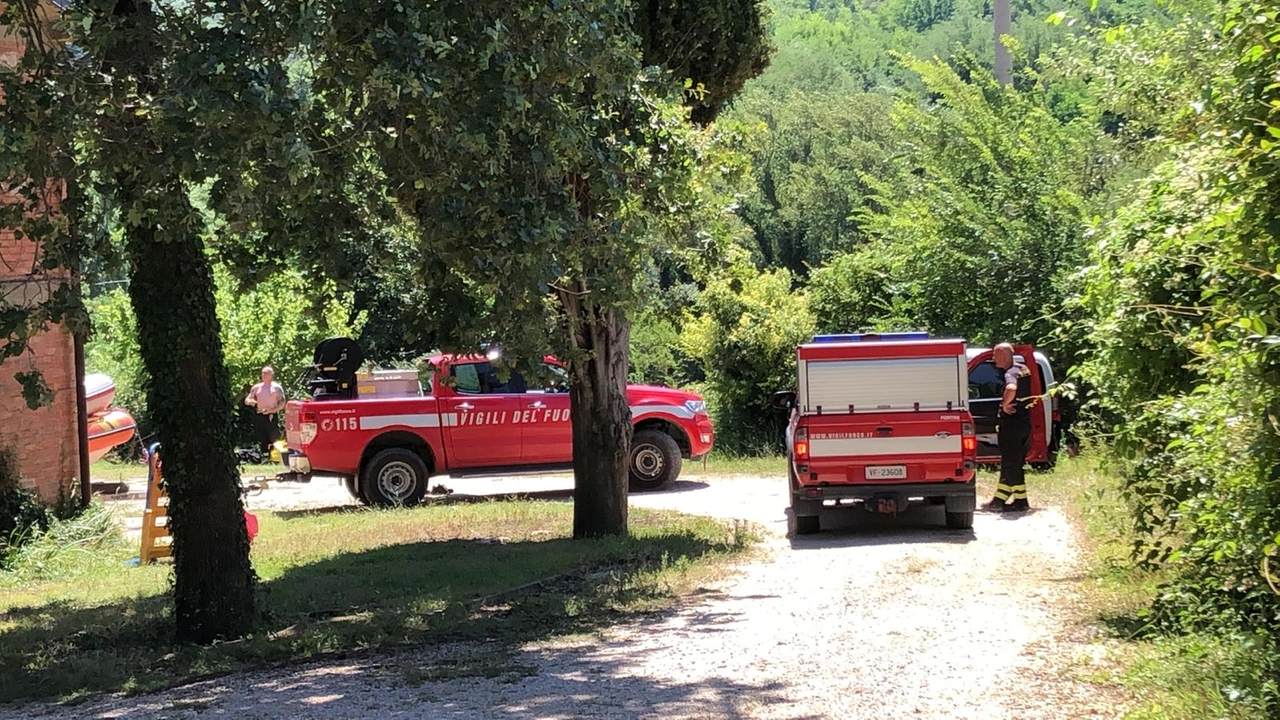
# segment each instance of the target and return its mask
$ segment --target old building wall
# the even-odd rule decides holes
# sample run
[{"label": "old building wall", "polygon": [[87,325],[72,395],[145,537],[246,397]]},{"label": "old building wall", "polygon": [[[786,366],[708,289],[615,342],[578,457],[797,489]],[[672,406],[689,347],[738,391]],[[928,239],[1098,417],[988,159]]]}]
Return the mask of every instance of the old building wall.
[{"label": "old building wall", "polygon": [[[76,387],[79,380],[76,374],[73,336],[62,327],[54,326],[32,338],[29,352],[0,364],[0,443],[12,447],[17,457],[18,471],[24,485],[36,491],[45,501],[54,502],[62,495],[74,495],[78,484],[79,458]],[[17,238],[11,230],[0,228],[0,298],[11,304],[39,301],[61,277],[35,273],[39,250],[37,244],[26,238]],[[48,407],[29,410],[14,374],[38,369],[53,392],[53,403]],[[0,64],[15,65],[23,50],[19,36],[0,26]],[[0,187],[0,203],[12,199]],[[0,123],[3,117],[2,97],[0,99]]]}]

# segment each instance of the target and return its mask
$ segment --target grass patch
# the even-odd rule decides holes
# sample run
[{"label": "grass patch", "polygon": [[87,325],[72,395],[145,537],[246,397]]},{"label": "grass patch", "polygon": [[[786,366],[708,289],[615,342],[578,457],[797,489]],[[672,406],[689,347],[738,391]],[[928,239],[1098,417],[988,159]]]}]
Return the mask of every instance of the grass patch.
[{"label": "grass patch", "polygon": [[768,456],[755,456],[733,455],[714,451],[707,457],[705,471],[701,463],[688,463],[688,472],[709,476],[727,476],[744,475],[774,477],[785,479],[787,475],[786,458],[780,455]]},{"label": "grass patch", "polygon": [[118,483],[128,483],[133,482],[144,483],[147,475],[147,466],[141,462],[122,462],[112,459],[103,459],[93,463],[90,468],[90,477],[95,482]]},{"label": "grass patch", "polygon": [[[1129,555],[1134,537],[1127,509],[1120,494],[1122,480],[1095,457],[1063,459],[1053,474],[1028,474],[1030,502],[1061,506],[1082,531],[1082,542],[1087,553],[1086,576],[1080,586],[1087,610],[1118,646],[1120,670],[1118,677],[1083,678],[1103,684],[1121,684],[1133,700],[1133,705],[1124,716],[1127,720],[1200,720],[1204,718],[1250,718],[1263,716],[1255,683],[1258,651],[1252,638],[1202,635],[1169,636],[1158,633],[1149,624],[1146,613],[1165,577],[1160,573],[1137,568]],[[995,474],[985,472],[980,480],[989,495],[995,484]]]},{"label": "grass patch", "polygon": [[[261,531],[253,549],[253,562],[262,582],[258,598],[264,617],[251,637],[202,648],[172,643],[169,566],[126,567],[136,549],[117,541],[47,572],[0,572],[0,702],[41,696],[72,700],[99,691],[144,691],[208,675],[336,654],[393,648],[439,640],[498,639],[510,643],[600,627],[622,613],[662,606],[709,575],[755,540],[745,528],[675,513],[633,509],[630,537],[571,542],[571,506],[552,502],[494,502],[392,510],[348,509],[324,512],[260,513]],[[479,659],[473,665],[487,673],[495,663]]]},{"label": "grass patch", "polygon": [[0,559],[0,592],[12,587],[37,584],[55,579],[63,582],[90,579],[115,569],[118,556],[124,552],[123,536],[115,518],[101,503],[94,503],[77,516],[66,519],[55,519],[44,533],[37,528],[32,529],[33,536],[25,539]]},{"label": "grass patch", "polygon": [[[123,483],[131,485],[131,490],[140,492],[145,491],[145,484],[148,470],[146,464],[139,462],[123,462],[107,458],[93,463],[90,470],[90,476],[94,482],[109,483]],[[240,467],[242,477],[265,476],[269,478],[287,470],[283,464],[247,464]]]}]

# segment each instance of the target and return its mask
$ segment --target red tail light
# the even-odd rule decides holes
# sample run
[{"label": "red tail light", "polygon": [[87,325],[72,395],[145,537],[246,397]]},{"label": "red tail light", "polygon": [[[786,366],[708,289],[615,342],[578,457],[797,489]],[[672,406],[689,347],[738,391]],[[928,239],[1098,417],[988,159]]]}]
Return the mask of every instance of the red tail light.
[{"label": "red tail light", "polygon": [[318,419],[316,413],[304,410],[299,413],[298,440],[298,444],[306,446],[311,443],[315,438],[318,432]]},{"label": "red tail light", "polygon": [[807,430],[803,428],[798,428],[794,431],[793,440],[793,451],[794,457],[798,460],[807,460],[809,456],[809,442],[807,438]]},{"label": "red tail light", "polygon": [[977,442],[974,424],[969,422],[962,423],[962,450],[967,455],[976,454],[977,446]]}]

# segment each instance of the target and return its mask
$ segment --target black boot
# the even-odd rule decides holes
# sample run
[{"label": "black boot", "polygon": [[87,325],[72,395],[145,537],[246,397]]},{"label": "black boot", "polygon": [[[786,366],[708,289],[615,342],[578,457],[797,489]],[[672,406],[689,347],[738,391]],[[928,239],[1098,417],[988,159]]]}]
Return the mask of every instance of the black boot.
[{"label": "black boot", "polygon": [[1005,502],[994,498],[981,506],[980,510],[984,512],[999,513],[1005,511],[1007,506]]}]

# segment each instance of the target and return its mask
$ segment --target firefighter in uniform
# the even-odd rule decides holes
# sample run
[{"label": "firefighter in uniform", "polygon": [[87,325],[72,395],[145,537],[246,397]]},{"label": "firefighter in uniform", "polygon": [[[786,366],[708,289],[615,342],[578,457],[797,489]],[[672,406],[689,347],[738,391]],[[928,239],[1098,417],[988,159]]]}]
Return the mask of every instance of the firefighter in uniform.
[{"label": "firefighter in uniform", "polygon": [[1029,510],[1025,477],[1026,457],[1030,449],[1031,431],[1030,409],[1037,399],[1032,396],[1031,374],[1028,368],[1015,360],[1014,348],[1009,343],[1001,343],[993,349],[994,363],[1004,376],[1004,387],[998,418],[998,443],[1001,455],[1000,478],[994,497],[986,506],[986,510],[998,512],[1016,512]]}]

